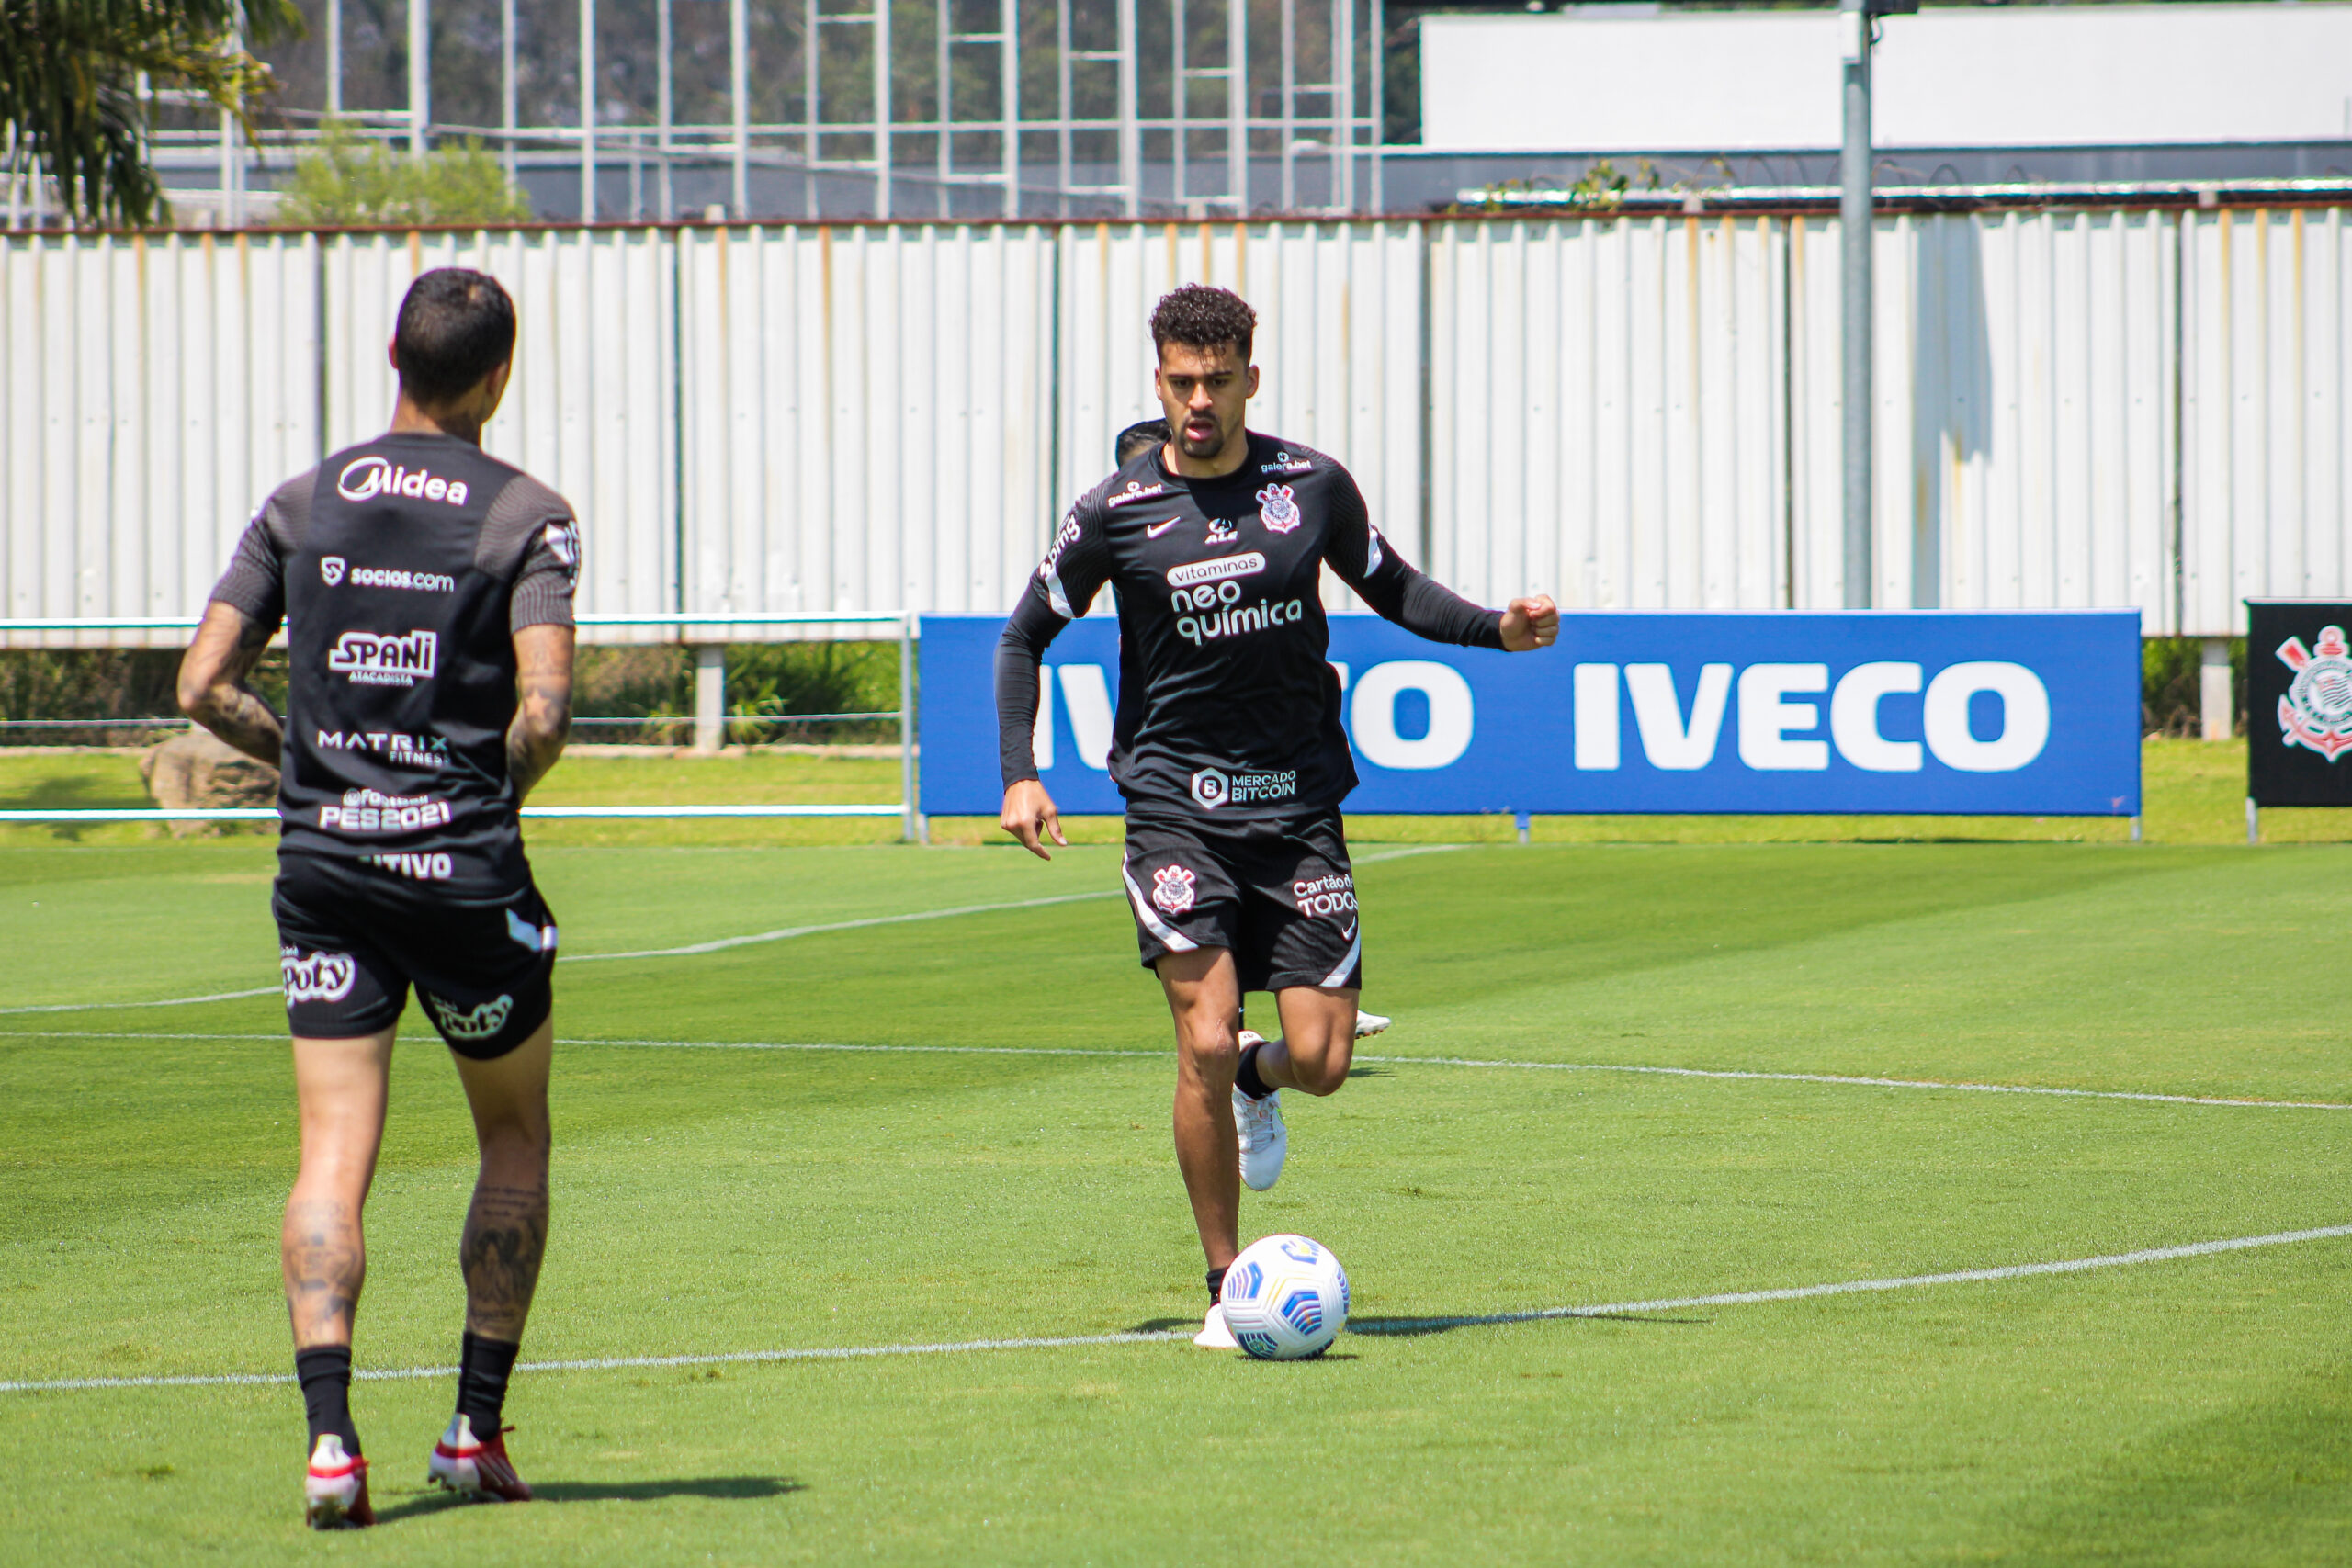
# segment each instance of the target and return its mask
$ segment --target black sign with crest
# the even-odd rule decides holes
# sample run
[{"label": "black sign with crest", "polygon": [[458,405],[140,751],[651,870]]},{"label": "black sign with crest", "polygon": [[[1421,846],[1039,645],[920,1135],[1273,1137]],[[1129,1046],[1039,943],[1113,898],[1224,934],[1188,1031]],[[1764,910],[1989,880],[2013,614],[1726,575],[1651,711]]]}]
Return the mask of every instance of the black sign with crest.
[{"label": "black sign with crest", "polygon": [[2298,601],[2248,601],[2247,711],[2250,799],[2261,807],[2352,806],[2352,604]]}]

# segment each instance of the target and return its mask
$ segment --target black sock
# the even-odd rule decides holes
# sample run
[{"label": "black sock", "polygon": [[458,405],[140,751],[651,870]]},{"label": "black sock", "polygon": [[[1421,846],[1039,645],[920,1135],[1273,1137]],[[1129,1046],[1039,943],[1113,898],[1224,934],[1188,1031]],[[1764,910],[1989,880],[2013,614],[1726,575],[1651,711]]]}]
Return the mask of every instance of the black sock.
[{"label": "black sock", "polygon": [[1222,1281],[1227,1270],[1223,1268],[1206,1269],[1205,1277],[1212,1305],[1220,1304]]},{"label": "black sock", "polygon": [[1264,1048],[1262,1044],[1251,1044],[1241,1053],[1236,1073],[1235,1084],[1249,1099],[1262,1100],[1272,1091],[1272,1086],[1266,1084],[1260,1075],[1257,1066],[1257,1055]]},{"label": "black sock", "polygon": [[361,1451],[349,1406],[349,1392],[352,1376],[352,1354],[347,1346],[326,1346],[298,1350],[294,1360],[306,1405],[311,1446],[314,1450],[319,1438],[330,1432],[339,1437],[347,1454],[357,1456]]},{"label": "black sock", "polygon": [[507,1384],[520,1348],[517,1344],[489,1339],[467,1330],[462,1337],[458,1412],[470,1417],[472,1430],[477,1440],[489,1441],[500,1433]]}]

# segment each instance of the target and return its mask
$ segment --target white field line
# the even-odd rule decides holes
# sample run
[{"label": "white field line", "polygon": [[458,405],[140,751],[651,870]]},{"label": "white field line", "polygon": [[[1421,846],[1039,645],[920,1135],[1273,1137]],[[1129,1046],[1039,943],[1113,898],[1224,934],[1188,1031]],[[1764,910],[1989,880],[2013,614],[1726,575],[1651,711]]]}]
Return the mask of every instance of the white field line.
[{"label": "white field line", "polygon": [[[1373,1336],[1430,1330],[1769,1303],[2083,1272],[2352,1235],[2352,1224],[2248,1236],[2072,1259],[1778,1289],[1544,1309],[1508,1314],[1385,1321],[1348,1331]],[[823,1360],[1164,1342],[1190,1337],[1190,1329],[873,1346],[796,1348],[693,1355],[595,1358],[522,1363],[514,1370],[537,1373]],[[234,1373],[227,1374],[0,1381],[0,1393],[49,1393],[129,1389],[285,1385],[297,1381],[288,1374]],[[432,1366],[359,1371],[361,1380],[410,1380],[454,1376],[456,1367]]]},{"label": "white field line", "polygon": [[1939,1273],[1767,1290],[1468,1316],[1390,1320],[1349,1331],[1370,1335],[1407,1333],[1421,1329],[1475,1326],[1801,1300],[1838,1295],[2064,1274],[2215,1255],[2222,1253],[2352,1235],[2352,1224],[2220,1240],[2088,1258]]},{"label": "white field line", "polygon": [[[971,905],[780,929],[668,948],[605,953],[560,954],[560,964],[701,955],[743,946],[767,943],[818,934],[1096,900],[1124,898],[1123,890],[1112,889],[998,903]],[[0,1016],[191,1005],[277,994],[280,987],[265,987],[140,1002],[101,1002],[0,1007]],[[1364,864],[1470,847],[1454,843],[1408,847],[1356,857],[1355,863]]]},{"label": "white field line", "polygon": [[[1636,1075],[1708,1079],[2064,1098],[2247,1109],[2352,1111],[2352,1102],[2301,1101],[1939,1080],[1623,1064],[1589,1064],[1440,1057],[1357,1055],[1351,1060],[1371,1065]],[[571,1047],[863,1054],[892,1054],[1168,1059],[1170,1051],[1086,1047],[996,1047],[944,1044],[684,1040],[621,1037],[560,1037],[557,1043]],[[183,1041],[274,1041],[285,1038],[282,1032],[143,1032],[34,1030],[22,1032],[23,1038]]]},{"label": "white field line", "polygon": [[766,943],[821,933],[919,922],[978,914],[1031,908],[1124,897],[1121,890],[1105,890],[1001,903],[964,906],[787,928],[661,949],[560,955],[559,962],[576,963],[700,955],[743,946]]},{"label": "white field line", "polygon": [[0,1015],[41,1014],[74,1011],[164,1008],[280,994],[281,987],[269,987],[150,1001],[113,1002],[0,1007]]},{"label": "white field line", "polygon": [[1648,1065],[1555,1063],[1449,1057],[1358,1056],[1356,1062],[1573,1072],[1613,1073],[1735,1080],[1754,1080],[1959,1092],[2102,1099],[2191,1105],[2335,1111],[2352,1111],[2352,1103],[2268,1100],[1943,1080],[1917,1080],[1875,1077],[1703,1068]]}]

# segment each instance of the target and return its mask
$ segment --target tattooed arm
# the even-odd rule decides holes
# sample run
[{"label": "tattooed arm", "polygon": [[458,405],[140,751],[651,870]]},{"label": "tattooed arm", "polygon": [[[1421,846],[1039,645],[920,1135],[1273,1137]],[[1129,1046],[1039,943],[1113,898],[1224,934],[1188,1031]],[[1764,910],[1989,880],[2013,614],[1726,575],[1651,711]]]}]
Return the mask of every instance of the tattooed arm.
[{"label": "tattooed arm", "polygon": [[177,682],[177,701],[183,713],[234,748],[274,767],[280,765],[283,732],[277,716],[247,683],[276,627],[217,599],[207,605],[205,615],[182,663]]},{"label": "tattooed arm", "polygon": [[570,728],[575,633],[570,625],[542,624],[520,627],[514,635],[517,658],[519,702],[507,736],[508,764],[517,803],[554,767],[564,747]]}]

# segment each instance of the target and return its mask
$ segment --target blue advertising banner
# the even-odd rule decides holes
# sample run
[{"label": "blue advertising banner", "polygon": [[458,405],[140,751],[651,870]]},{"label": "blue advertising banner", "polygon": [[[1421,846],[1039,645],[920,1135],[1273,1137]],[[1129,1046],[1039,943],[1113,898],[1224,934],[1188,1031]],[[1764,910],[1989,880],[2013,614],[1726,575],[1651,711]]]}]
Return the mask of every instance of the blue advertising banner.
[{"label": "blue advertising banner", "polygon": [[[2135,815],[2140,811],[2141,635],[2136,612],[1565,615],[1557,647],[1520,656],[1433,645],[1372,615],[1333,616],[1329,656],[1343,687],[1342,711],[1363,782],[1345,805],[1359,813],[1740,813]],[[995,816],[1001,803],[991,676],[997,616],[926,616],[921,625],[921,806],[924,813]],[[1102,613],[1073,623],[1052,647],[1035,745],[1041,777],[1066,815],[1116,814],[1125,807],[1106,771],[1118,679],[1116,618]]]}]

